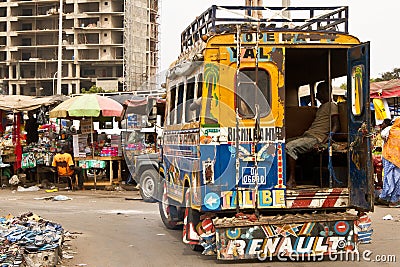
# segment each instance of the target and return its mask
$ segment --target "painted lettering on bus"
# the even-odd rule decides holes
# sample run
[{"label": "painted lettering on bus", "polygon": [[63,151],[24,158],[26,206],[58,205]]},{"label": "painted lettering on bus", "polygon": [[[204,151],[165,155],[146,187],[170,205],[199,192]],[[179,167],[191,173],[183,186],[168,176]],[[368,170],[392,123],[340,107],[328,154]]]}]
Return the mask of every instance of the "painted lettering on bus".
[{"label": "painted lettering on bus", "polygon": [[[238,193],[235,191],[226,191],[222,192],[222,209],[231,209],[236,207],[237,201],[239,202],[239,206],[245,208],[254,208],[255,204],[255,191],[239,191]],[[275,190],[258,190],[258,207],[262,208],[265,207],[277,206],[281,207],[285,205],[284,190],[280,189]],[[239,195],[238,200],[235,198]]]},{"label": "painted lettering on bus", "polygon": [[[281,132],[280,128],[265,127],[260,129],[260,141],[274,141],[281,138]],[[239,141],[245,142],[249,142],[253,141],[254,137],[254,128],[239,128]],[[228,127],[228,142],[232,142],[236,140],[236,128],[234,127]]]},{"label": "painted lettering on bus", "polygon": [[339,37],[335,34],[326,34],[306,33],[295,33],[297,34],[289,33],[282,33],[281,37],[281,41],[284,42],[299,43],[320,42],[324,40],[330,42],[336,41],[335,40]]},{"label": "painted lettering on bus", "polygon": [[255,255],[259,254],[267,256],[271,256],[284,255],[288,256],[292,254],[299,255],[304,254],[325,255],[323,254],[345,251],[347,242],[346,237],[342,236],[331,236],[327,237],[317,236],[303,237],[305,236],[298,237],[294,236],[284,237],[278,236],[280,237],[276,237],[261,239],[247,239],[245,240],[241,239],[229,240],[225,250],[227,255],[232,255],[237,254],[241,256],[245,255]]},{"label": "painted lettering on bus", "polygon": [[[282,42],[299,43],[334,42],[339,36],[333,33],[324,33],[326,34],[320,33],[280,33],[276,36],[277,33],[258,33],[258,39],[257,37],[257,33],[242,33],[239,41],[243,44],[247,44],[251,43],[255,44],[258,40],[259,43],[273,43]],[[237,43],[237,37],[235,34],[235,43]]]},{"label": "painted lettering on bus", "polygon": [[[257,33],[244,33],[242,34],[241,35],[241,39],[240,39],[242,43],[247,43],[256,42],[257,40]],[[274,33],[258,33],[258,40],[261,42],[274,42],[276,41]],[[237,37],[235,34],[235,42],[237,42]]]},{"label": "painted lettering on bus", "polygon": [[[259,48],[258,49],[258,53],[256,53],[256,49],[251,48],[247,48],[243,49],[245,51],[241,51],[241,58],[244,59],[255,59],[257,54],[259,60],[262,61],[270,61],[271,59],[271,57],[269,53],[264,50],[265,49],[261,47]],[[233,62],[237,60],[237,47],[229,47],[227,48],[230,55],[230,61]]]}]

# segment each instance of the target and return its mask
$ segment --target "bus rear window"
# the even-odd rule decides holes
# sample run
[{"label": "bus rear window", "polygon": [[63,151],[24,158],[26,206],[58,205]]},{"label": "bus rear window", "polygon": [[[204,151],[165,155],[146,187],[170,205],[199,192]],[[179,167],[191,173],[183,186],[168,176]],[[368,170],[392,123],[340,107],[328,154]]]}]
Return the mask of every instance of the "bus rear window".
[{"label": "bus rear window", "polygon": [[255,107],[258,103],[260,117],[266,117],[270,111],[270,107],[269,105],[271,93],[271,81],[269,73],[267,71],[260,69],[244,69],[239,72],[237,79],[236,98],[236,104],[238,109],[239,115],[245,118],[253,118],[256,113],[256,109]]}]

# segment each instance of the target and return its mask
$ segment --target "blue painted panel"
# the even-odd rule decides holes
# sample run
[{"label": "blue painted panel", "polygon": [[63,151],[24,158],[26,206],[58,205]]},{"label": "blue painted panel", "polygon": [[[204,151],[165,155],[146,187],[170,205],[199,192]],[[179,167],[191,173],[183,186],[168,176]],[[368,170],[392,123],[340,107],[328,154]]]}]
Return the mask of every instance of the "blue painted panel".
[{"label": "blue painted panel", "polygon": [[[200,164],[202,168],[201,174],[203,203],[202,210],[219,210],[224,206],[233,208],[232,200],[236,198],[236,152],[234,146],[227,144],[222,144],[218,146],[210,145],[205,145],[201,146],[201,155]],[[263,207],[278,205],[272,197],[276,196],[282,199],[283,193],[283,189],[275,189],[275,187],[278,183],[278,173],[276,148],[276,144],[258,144],[257,148],[259,160],[258,163],[258,173],[260,181],[258,185],[260,202],[258,206]],[[254,161],[250,160],[251,154],[251,144],[242,144],[240,149],[239,188],[243,189],[244,195],[238,197],[247,203],[247,208],[255,198],[251,193],[251,189],[256,188],[255,179],[255,172]],[[213,165],[213,177],[212,181],[207,179],[204,172],[208,163]],[[278,190],[281,192],[272,192]]]}]

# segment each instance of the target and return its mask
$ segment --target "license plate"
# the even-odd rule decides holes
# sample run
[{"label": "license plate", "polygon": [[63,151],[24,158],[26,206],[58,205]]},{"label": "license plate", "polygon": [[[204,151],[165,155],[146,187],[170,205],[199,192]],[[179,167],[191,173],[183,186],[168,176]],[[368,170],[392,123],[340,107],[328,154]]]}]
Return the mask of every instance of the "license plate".
[{"label": "license plate", "polygon": [[259,185],[265,185],[266,183],[266,168],[264,167],[258,167],[257,172],[257,174],[256,175],[255,167],[242,167],[242,184],[245,185],[255,185],[256,183]]}]

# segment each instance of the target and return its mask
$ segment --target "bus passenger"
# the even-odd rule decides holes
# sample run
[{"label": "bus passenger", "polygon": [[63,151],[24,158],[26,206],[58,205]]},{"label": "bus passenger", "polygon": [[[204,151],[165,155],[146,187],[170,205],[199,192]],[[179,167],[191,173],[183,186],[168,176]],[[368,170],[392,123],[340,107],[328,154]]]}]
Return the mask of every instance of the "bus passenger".
[{"label": "bus passenger", "polygon": [[303,135],[289,139],[286,145],[287,162],[289,171],[289,177],[286,183],[287,189],[292,189],[296,187],[295,172],[296,164],[299,154],[303,154],[310,151],[319,143],[323,143],[327,141],[330,130],[330,121],[332,121],[332,133],[336,132],[340,129],[338,108],[336,104],[329,101],[330,97],[328,87],[328,83],[324,82],[318,83],[316,97],[320,102],[321,104],[318,109],[314,120],[310,127]]}]

